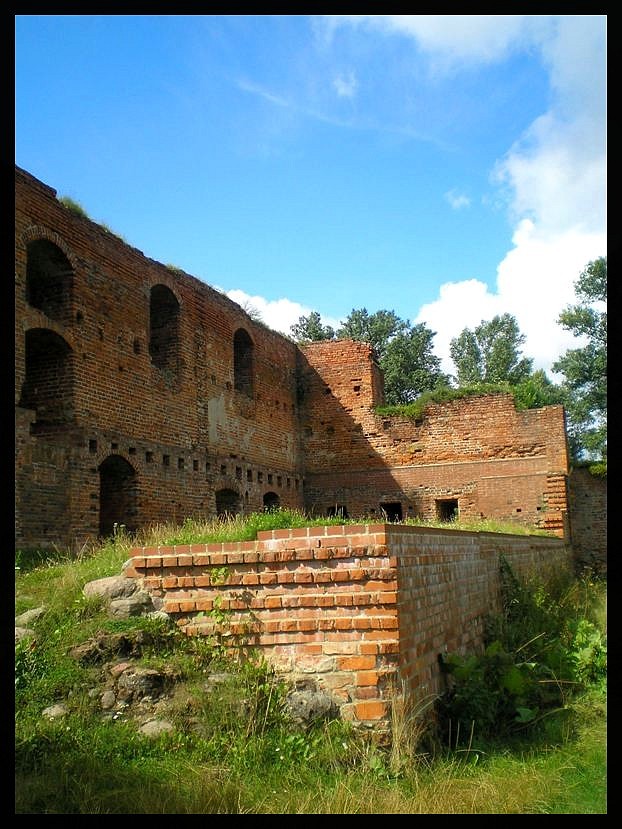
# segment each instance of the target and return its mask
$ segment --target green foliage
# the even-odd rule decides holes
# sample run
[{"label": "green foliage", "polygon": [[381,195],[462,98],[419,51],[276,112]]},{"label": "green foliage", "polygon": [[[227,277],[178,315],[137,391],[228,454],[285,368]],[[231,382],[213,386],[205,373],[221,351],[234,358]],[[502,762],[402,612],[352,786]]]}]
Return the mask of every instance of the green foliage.
[{"label": "green foliage", "polygon": [[[606,643],[599,581],[580,580],[546,589],[521,583],[505,568],[505,613],[490,625],[485,670],[476,659],[463,668],[464,700],[487,716],[491,697],[498,712],[511,719],[508,734],[529,734],[547,709],[530,704],[540,669],[520,664],[536,661],[546,638],[561,639],[569,655],[567,667],[577,688],[596,681],[601,693],[594,704],[580,708],[591,743],[575,743],[550,715],[538,722],[550,726],[545,751],[513,752],[509,741],[495,754],[460,749],[472,725],[465,710],[458,740],[454,721],[449,758],[421,745],[416,727],[405,720],[401,729],[392,724],[392,746],[384,746],[339,720],[303,727],[289,720],[284,702],[287,688],[273,671],[250,652],[236,662],[213,648],[207,637],[188,637],[174,625],[150,618],[110,619],[98,602],[84,599],[81,587],[91,579],[116,574],[129,553],[128,538],[120,535],[79,556],[58,556],[30,570],[16,571],[16,595],[31,606],[46,605],[46,612],[34,622],[37,642],[22,640],[15,648],[15,770],[16,814],[144,814],[461,813],[598,812],[604,809],[604,792],[598,786],[606,764],[603,697],[605,693]],[[166,667],[186,683],[171,715],[176,730],[152,740],[139,735],[137,723],[123,715],[106,718],[89,692],[101,678],[101,666],[84,666],[69,656],[70,649],[96,632],[130,633],[140,629],[154,636],[141,655],[142,664]],[[40,716],[44,708],[62,700],[70,708],[66,716],[50,721]],[[284,514],[256,515],[254,532],[267,521],[284,522]],[[545,622],[548,635],[525,644],[525,630],[538,633]],[[208,690],[206,682],[211,673],[220,677]],[[163,528],[153,528],[154,537],[162,538]],[[521,630],[521,620],[529,616],[532,622]],[[567,709],[573,700],[564,695]]]},{"label": "green foliage", "polygon": [[296,325],[291,327],[292,336],[298,343],[338,339],[350,339],[370,344],[384,376],[385,401],[389,405],[407,404],[426,391],[449,384],[449,378],[440,371],[440,359],[433,352],[432,339],[436,335],[423,324],[412,326],[397,316],[394,311],[382,310],[370,314],[364,309],[353,309],[336,333],[332,327],[323,325],[318,312],[313,312],[307,317],[301,317]]},{"label": "green foliage", "polygon": [[313,526],[350,523],[358,523],[353,520],[345,519],[338,516],[311,518],[302,511],[285,509],[273,509],[265,512],[255,512],[244,516],[238,515],[204,523],[189,518],[185,519],[181,526],[172,528],[160,537],[159,544],[166,545],[197,543],[219,543],[233,541],[255,540],[258,532],[265,531]]},{"label": "green foliage", "polygon": [[450,678],[448,691],[439,699],[438,712],[446,739],[470,741],[474,734],[480,739],[499,739],[537,725],[545,716],[566,711],[569,699],[587,690],[588,686],[605,681],[607,665],[606,639],[595,618],[590,619],[595,601],[593,595],[586,603],[585,590],[592,594],[600,587],[594,583],[586,583],[583,591],[577,589],[575,578],[563,576],[546,586],[539,582],[525,583],[518,580],[505,560],[501,558],[502,612],[488,617],[486,629],[486,647],[482,655],[450,654],[439,658],[442,668]]},{"label": "green foliage", "polygon": [[491,321],[483,321],[473,330],[465,328],[459,336],[453,339],[450,344],[450,354],[457,368],[457,378],[459,385],[480,382],[507,382],[514,385],[526,379],[531,374],[532,360],[520,357],[520,347],[525,341],[525,336],[520,333],[516,319],[510,314],[506,313],[501,315],[496,315]]},{"label": "green foliage", "polygon": [[579,303],[568,307],[560,314],[559,321],[562,327],[587,341],[585,345],[566,351],[553,366],[553,370],[564,376],[563,388],[568,419],[569,442],[573,456],[576,460],[586,457],[606,464],[607,444],[607,257],[602,257],[588,264],[575,284],[575,292]]},{"label": "green foliage", "polygon": [[75,200],[68,196],[63,196],[58,199],[60,203],[74,214],[84,218],[89,218],[88,214],[82,206]]},{"label": "green foliage", "polygon": [[545,377],[538,372],[515,386],[508,383],[476,383],[468,384],[455,388],[441,385],[430,391],[426,391],[410,403],[406,404],[378,406],[375,410],[378,415],[390,417],[394,416],[417,420],[424,417],[426,408],[430,404],[439,404],[466,398],[494,394],[510,394],[514,397],[515,405],[518,410],[525,408],[536,408],[561,402],[559,390],[552,383],[550,388]]},{"label": "green foliage", "polygon": [[293,324],[290,328],[291,334],[295,341],[300,344],[334,339],[335,335],[334,329],[330,326],[326,326],[322,323],[320,313],[313,311],[307,316],[301,316],[296,324]]}]

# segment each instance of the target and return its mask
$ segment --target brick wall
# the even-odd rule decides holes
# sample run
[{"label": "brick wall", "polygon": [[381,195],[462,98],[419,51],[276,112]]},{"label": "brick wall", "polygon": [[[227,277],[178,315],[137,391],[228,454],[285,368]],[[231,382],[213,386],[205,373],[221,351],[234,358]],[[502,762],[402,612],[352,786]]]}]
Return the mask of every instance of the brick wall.
[{"label": "brick wall", "polygon": [[[97,224],[66,209],[56,198],[56,192],[16,167],[16,319],[15,336],[16,470],[19,516],[17,546],[78,543],[99,533],[100,464],[116,455],[134,472],[136,493],[130,516],[119,516],[123,523],[138,525],[216,514],[216,490],[229,489],[238,495],[240,511],[262,510],[264,495],[274,492],[283,506],[302,507],[303,493],[296,392],[296,349],[293,342],[251,319],[237,304],[195,278],[150,259]],[[39,498],[42,463],[50,480],[55,476],[60,488],[46,534],[42,532],[41,518],[28,507]],[[251,344],[253,358],[244,366],[246,383],[242,391],[235,390],[234,337],[241,328]],[[162,336],[157,340],[158,318],[151,313],[153,295],[165,320],[168,304],[177,309],[175,347]],[[168,358],[160,361],[151,352],[155,339]],[[49,283],[57,285],[56,296],[41,289]],[[67,477],[67,457],[71,456],[72,476]]]},{"label": "brick wall", "polygon": [[568,482],[571,525],[571,534],[573,546],[578,565],[592,568],[601,573],[607,573],[607,480],[593,476],[586,468],[572,469]]},{"label": "brick wall", "polygon": [[299,349],[292,341],[250,318],[239,305],[198,279],[149,258],[101,226],[63,207],[54,190],[16,167],[15,261],[16,547],[79,546],[121,522],[131,529],[192,517],[206,519],[224,511],[252,512],[274,503],[322,515],[340,510],[369,521],[414,517],[435,518],[457,512],[463,517],[501,518],[545,527],[562,536],[568,527],[568,460],[563,409],[557,406],[517,413],[510,395],[493,395],[430,405],[421,420],[379,416],[374,409],[383,402],[383,377],[368,344],[351,341],[319,342]]},{"label": "brick wall", "polygon": [[256,541],[155,548],[135,548],[125,567],[125,574],[138,579],[188,635],[211,635],[227,646],[256,649],[282,674],[292,680],[310,677],[340,705],[342,716],[361,726],[388,727],[390,690],[395,680],[403,680],[408,693],[421,701],[443,691],[437,656],[446,651],[466,653],[481,649],[485,614],[499,608],[499,556],[504,555],[518,576],[571,566],[570,547],[554,538],[471,533],[382,524],[313,527],[259,533]]},{"label": "brick wall", "polygon": [[382,516],[383,505],[399,503],[402,517],[438,518],[439,502],[455,500],[461,517],[502,518],[544,527],[563,534],[567,505],[564,480],[569,468],[563,407],[551,406],[536,410],[516,411],[511,394],[496,394],[429,405],[421,419],[379,416],[374,409],[383,402],[381,373],[373,360],[370,345],[348,341],[312,343],[304,348],[303,376],[304,394],[301,403],[301,421],[305,468],[305,501],[308,511],[324,515],[330,507],[344,506],[350,515]]}]

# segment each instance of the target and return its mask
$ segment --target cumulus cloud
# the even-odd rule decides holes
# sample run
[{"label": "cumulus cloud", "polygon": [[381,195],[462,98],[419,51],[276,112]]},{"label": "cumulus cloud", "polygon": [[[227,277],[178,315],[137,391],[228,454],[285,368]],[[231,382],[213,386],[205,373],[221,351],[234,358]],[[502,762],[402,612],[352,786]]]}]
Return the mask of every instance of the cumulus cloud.
[{"label": "cumulus cloud", "polygon": [[[329,15],[315,17],[316,32],[327,42],[337,37],[341,27],[357,28],[377,36],[408,38],[419,55],[426,56],[430,72],[452,72],[504,60],[520,50],[538,54],[549,75],[550,104],[491,167],[491,181],[503,199],[514,230],[511,246],[497,267],[495,288],[491,290],[478,278],[442,285],[437,299],[421,308],[414,322],[423,322],[436,332],[435,349],[448,373],[455,371],[449,356],[449,341],[463,330],[501,313],[513,313],[526,340],[522,353],[534,359],[534,366],[550,373],[552,364],[566,349],[578,346],[577,340],[557,323],[561,310],[575,301],[574,284],[587,264],[606,253],[606,15]],[[290,300],[272,301],[243,295],[262,315],[267,325],[283,332],[310,310]],[[354,74],[338,76],[333,83],[338,96],[348,96],[356,92],[356,78]],[[444,194],[453,209],[468,208],[470,199],[455,189]]]},{"label": "cumulus cloud", "polygon": [[492,319],[496,314],[512,313],[527,341],[523,344],[523,355],[533,358],[534,369],[544,369],[552,379],[559,380],[551,371],[551,364],[568,349],[577,347],[577,339],[558,324],[559,312],[566,306],[575,303],[574,285],[585,265],[600,255],[595,252],[604,250],[605,234],[578,233],[572,229],[551,237],[541,235],[531,220],[522,220],[513,236],[513,247],[498,266],[496,291],[492,293],[482,281],[470,280],[442,285],[437,300],[422,307],[415,321],[424,323],[435,332],[435,351],[441,358],[443,370],[451,374],[456,371],[449,354],[450,341],[465,328],[473,329],[482,321]]},{"label": "cumulus cloud", "polygon": [[458,192],[454,189],[453,189],[445,193],[445,198],[452,208],[456,210],[470,206],[471,202],[470,198],[464,194]]},{"label": "cumulus cloud", "polygon": [[[505,196],[509,216],[514,225],[512,246],[498,266],[496,288],[492,293],[477,279],[441,285],[438,300],[421,308],[415,322],[425,322],[436,332],[435,345],[446,371],[454,371],[449,356],[449,341],[463,330],[500,313],[512,313],[526,337],[523,354],[534,358],[534,366],[550,372],[551,365],[566,349],[577,346],[577,340],[557,324],[560,310],[575,301],[574,284],[587,263],[606,254],[606,150],[605,138],[606,108],[606,29],[604,16],[456,15],[338,15],[325,17],[326,29],[333,35],[341,25],[358,26],[389,34],[412,38],[419,50],[429,55],[435,71],[456,71],[466,64],[475,65],[503,59],[516,49],[536,49],[549,73],[551,96],[550,110],[541,113],[491,170],[491,179]],[[453,207],[463,206],[459,196],[453,190],[445,196]]]}]

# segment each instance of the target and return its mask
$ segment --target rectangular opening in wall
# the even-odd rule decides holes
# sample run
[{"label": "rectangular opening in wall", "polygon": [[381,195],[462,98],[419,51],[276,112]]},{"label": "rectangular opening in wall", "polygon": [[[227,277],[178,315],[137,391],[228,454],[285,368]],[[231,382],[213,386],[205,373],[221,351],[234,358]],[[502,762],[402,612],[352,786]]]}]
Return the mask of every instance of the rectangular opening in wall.
[{"label": "rectangular opening in wall", "polygon": [[384,502],[380,504],[380,509],[386,521],[393,522],[402,521],[403,517],[401,502]]},{"label": "rectangular opening in wall", "polygon": [[154,456],[152,451],[146,451],[145,455],[145,459],[147,463],[151,463],[153,462],[153,458]]},{"label": "rectangular opening in wall", "polygon": [[97,441],[93,439],[89,440],[89,452],[92,453],[96,453],[97,451]]},{"label": "rectangular opening in wall", "polygon": [[452,522],[457,520],[459,515],[458,504],[458,499],[437,499],[435,503],[437,519],[442,522]]},{"label": "rectangular opening in wall", "polygon": [[225,464],[222,464],[220,468],[220,471],[222,475],[226,475],[227,471],[227,468]]},{"label": "rectangular opening in wall", "polygon": [[179,459],[178,457],[178,468],[179,470],[183,470],[185,465],[184,459],[180,457]]},{"label": "rectangular opening in wall", "polygon": [[240,467],[236,467],[236,478],[239,480],[243,479],[242,478],[242,468]]},{"label": "rectangular opening in wall", "polygon": [[166,454],[164,454],[162,458],[162,462],[164,466],[169,466],[170,464],[170,456]]},{"label": "rectangular opening in wall", "polygon": [[247,480],[248,482],[252,482],[253,477],[252,470],[247,470]]},{"label": "rectangular opening in wall", "polygon": [[199,464],[198,460],[194,459],[193,462],[193,471],[197,472],[199,468]]}]

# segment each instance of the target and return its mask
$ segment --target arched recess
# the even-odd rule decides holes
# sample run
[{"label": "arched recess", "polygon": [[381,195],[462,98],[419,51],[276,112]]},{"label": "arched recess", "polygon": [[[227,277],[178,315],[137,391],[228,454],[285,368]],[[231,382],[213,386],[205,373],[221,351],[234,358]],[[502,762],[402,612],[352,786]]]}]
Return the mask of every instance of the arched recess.
[{"label": "arched recess", "polygon": [[268,512],[271,511],[278,510],[280,506],[280,499],[277,493],[273,492],[266,492],[263,497],[263,503],[264,511]]},{"label": "arched recess", "polygon": [[150,311],[149,352],[153,365],[162,370],[176,375],[178,368],[179,344],[179,323],[180,307],[176,296],[167,286],[159,284],[152,287],[150,293]]},{"label": "arched recess", "polygon": [[59,322],[68,322],[71,318],[71,305],[73,285],[73,269],[66,255],[58,246],[46,239],[37,239],[27,244],[26,299],[30,305],[46,314],[49,318]]},{"label": "arched recess", "polygon": [[216,491],[215,495],[216,503],[216,511],[218,517],[224,517],[228,515],[236,515],[241,513],[241,501],[240,496],[234,489],[225,488]]},{"label": "arched recess", "polygon": [[130,463],[119,455],[110,455],[100,464],[98,469],[100,482],[99,490],[100,494],[99,500],[100,510],[99,530],[100,536],[105,537],[114,534],[115,526],[123,526],[130,532],[137,530],[137,483],[136,472]]},{"label": "arched recess", "polygon": [[254,348],[252,340],[248,333],[242,327],[235,332],[233,343],[234,351],[234,389],[250,397],[253,395],[253,367],[254,357],[253,352]]},{"label": "arched recess", "polygon": [[73,382],[73,353],[67,342],[56,332],[46,329],[28,329],[25,340],[25,379],[22,387],[19,405],[36,411],[35,430],[40,430],[69,423],[74,419]]}]

